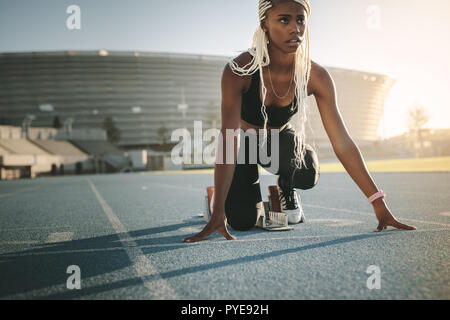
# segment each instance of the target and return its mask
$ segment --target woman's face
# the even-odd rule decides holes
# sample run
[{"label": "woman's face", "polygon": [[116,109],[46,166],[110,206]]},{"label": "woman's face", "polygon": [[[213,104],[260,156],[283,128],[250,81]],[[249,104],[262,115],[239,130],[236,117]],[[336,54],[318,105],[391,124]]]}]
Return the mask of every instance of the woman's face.
[{"label": "woman's face", "polygon": [[307,21],[307,14],[305,8],[295,1],[284,1],[278,3],[266,12],[266,18],[261,23],[262,30],[267,33],[269,41],[269,46],[273,46],[284,52],[289,53],[295,52],[303,40]]}]

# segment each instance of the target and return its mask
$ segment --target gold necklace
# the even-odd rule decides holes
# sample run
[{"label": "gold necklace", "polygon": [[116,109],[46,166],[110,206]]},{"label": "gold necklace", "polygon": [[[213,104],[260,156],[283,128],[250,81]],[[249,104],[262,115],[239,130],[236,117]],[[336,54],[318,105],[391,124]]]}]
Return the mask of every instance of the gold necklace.
[{"label": "gold necklace", "polygon": [[279,96],[276,92],[273,85],[271,76],[270,67],[271,66],[268,66],[269,76],[269,78],[272,89],[273,92],[278,99],[282,99],[286,97],[289,93],[290,92],[293,80],[295,71],[294,72],[292,75],[292,76],[289,88],[287,92],[284,96]]}]

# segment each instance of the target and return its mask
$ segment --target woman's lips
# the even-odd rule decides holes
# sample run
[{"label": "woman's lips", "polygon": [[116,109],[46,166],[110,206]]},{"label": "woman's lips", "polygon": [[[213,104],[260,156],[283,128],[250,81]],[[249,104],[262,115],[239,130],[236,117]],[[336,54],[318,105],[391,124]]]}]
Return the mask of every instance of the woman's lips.
[{"label": "woman's lips", "polygon": [[288,42],[287,40],[288,46],[293,47],[298,47],[300,44],[300,40],[297,40],[293,41],[289,40]]}]

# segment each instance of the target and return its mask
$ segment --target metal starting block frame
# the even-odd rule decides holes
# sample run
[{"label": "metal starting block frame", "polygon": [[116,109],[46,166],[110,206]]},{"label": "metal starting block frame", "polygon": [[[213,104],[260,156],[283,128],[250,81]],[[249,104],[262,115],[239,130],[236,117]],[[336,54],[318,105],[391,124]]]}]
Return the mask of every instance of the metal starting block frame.
[{"label": "metal starting block frame", "polygon": [[208,223],[211,217],[211,213],[209,201],[207,194],[204,198],[204,212],[206,212],[202,214],[202,216],[207,223]]},{"label": "metal starting block frame", "polygon": [[260,215],[257,221],[256,226],[265,230],[272,231],[286,231],[294,229],[288,225],[288,215],[281,212],[272,211],[270,197],[269,195],[269,201],[263,203],[263,207]]}]

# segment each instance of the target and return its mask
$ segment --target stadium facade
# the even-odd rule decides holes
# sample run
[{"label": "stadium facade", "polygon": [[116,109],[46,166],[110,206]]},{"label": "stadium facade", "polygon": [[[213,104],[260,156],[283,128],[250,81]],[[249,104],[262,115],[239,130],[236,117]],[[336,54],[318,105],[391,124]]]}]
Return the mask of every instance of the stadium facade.
[{"label": "stadium facade", "polygon": [[[51,127],[56,115],[63,122],[71,119],[74,128],[102,128],[105,117],[111,116],[120,131],[120,139],[117,145],[126,149],[146,148],[150,149],[170,140],[171,131],[185,127],[193,131],[194,121],[203,120],[203,129],[220,127],[221,76],[224,67],[231,57],[165,53],[101,51],[29,52],[0,54],[0,120],[5,124],[21,126],[27,115],[33,115],[32,127]],[[385,75],[330,67],[326,67],[335,81],[339,107],[345,123],[353,139],[359,144],[372,143],[378,140],[377,133],[387,96],[395,80]],[[313,97],[309,97],[311,134],[315,142],[325,144],[329,142]]]}]

